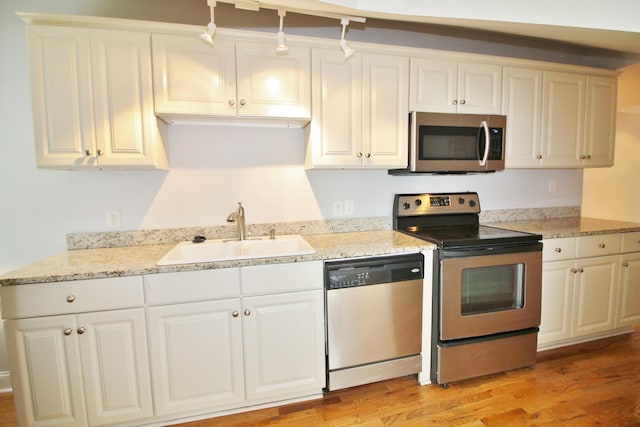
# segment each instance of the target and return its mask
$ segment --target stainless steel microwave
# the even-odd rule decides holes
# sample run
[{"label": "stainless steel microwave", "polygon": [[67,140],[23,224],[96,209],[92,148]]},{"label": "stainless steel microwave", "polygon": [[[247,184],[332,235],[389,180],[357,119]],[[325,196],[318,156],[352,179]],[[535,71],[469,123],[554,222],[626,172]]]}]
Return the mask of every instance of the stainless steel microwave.
[{"label": "stainless steel microwave", "polygon": [[495,115],[433,113],[419,112],[410,112],[409,172],[445,173],[491,172],[505,169],[505,150],[506,116]]}]

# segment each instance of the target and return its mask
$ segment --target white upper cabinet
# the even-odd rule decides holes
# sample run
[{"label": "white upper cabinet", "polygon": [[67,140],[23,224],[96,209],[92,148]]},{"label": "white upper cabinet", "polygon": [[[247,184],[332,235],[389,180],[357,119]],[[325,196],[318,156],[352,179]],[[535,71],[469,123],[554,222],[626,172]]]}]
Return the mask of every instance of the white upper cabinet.
[{"label": "white upper cabinet", "polygon": [[313,103],[313,117],[308,129],[307,168],[402,168],[407,166],[408,156],[408,75],[409,61],[407,57],[382,54],[358,53],[346,60],[338,49],[314,49],[312,55],[313,79],[312,83]]},{"label": "white upper cabinet", "polygon": [[616,78],[514,67],[504,67],[502,114],[507,115],[506,168],[573,168],[611,166],[613,162],[615,130],[616,96]]},{"label": "white upper cabinet", "polygon": [[280,118],[284,124],[301,126],[311,118],[310,59],[310,48],[289,45],[288,54],[276,54],[273,44],[257,42],[233,41],[217,36],[213,47],[205,44],[196,36],[152,34],[155,101],[155,113],[169,121],[215,119],[224,122],[240,119],[270,120],[276,124]]},{"label": "white upper cabinet", "polygon": [[492,64],[459,62],[436,58],[432,59],[420,58],[412,58],[411,63],[410,92],[410,110],[415,111],[452,113],[487,114],[499,114],[501,109],[502,69],[500,65]]},{"label": "white upper cabinet", "polygon": [[37,163],[39,167],[71,169],[82,168],[167,169],[165,124],[158,122],[154,114],[150,46],[149,34],[135,31],[106,30],[40,25],[29,25],[28,30],[33,113]]},{"label": "white upper cabinet", "polygon": [[586,76],[586,111],[584,145],[580,158],[584,157],[584,165],[588,167],[612,166],[614,161],[617,95],[617,82],[615,78],[595,76]]}]

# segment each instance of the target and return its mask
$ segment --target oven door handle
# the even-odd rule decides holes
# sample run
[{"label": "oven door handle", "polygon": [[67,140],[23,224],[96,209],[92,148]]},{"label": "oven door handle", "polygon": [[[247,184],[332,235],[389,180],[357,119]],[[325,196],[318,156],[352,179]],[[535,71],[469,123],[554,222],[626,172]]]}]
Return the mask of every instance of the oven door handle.
[{"label": "oven door handle", "polygon": [[[489,131],[488,125],[486,121],[481,121],[481,128],[485,129],[484,130],[485,138],[485,146],[483,158],[480,161],[480,166],[486,166],[486,165],[488,158],[490,146]],[[478,138],[478,146],[480,146],[480,138]]]}]

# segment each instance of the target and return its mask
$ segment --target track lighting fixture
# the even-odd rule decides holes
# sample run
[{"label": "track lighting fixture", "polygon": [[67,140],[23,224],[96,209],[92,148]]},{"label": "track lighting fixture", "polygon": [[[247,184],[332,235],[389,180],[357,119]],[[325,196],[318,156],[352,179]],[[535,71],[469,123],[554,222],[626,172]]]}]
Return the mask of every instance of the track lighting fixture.
[{"label": "track lighting fixture", "polygon": [[279,30],[277,34],[278,45],[275,49],[277,53],[283,54],[287,53],[289,49],[285,41],[285,34],[283,30],[283,26],[284,16],[286,15],[286,11],[282,9],[278,9],[279,21]]},{"label": "track lighting fixture", "polygon": [[355,52],[348,44],[345,38],[346,28],[349,23],[350,22],[348,18],[341,18],[342,31],[341,36],[340,42],[340,46],[343,51],[345,59],[347,59],[352,56]]},{"label": "track lighting fixture", "polygon": [[207,0],[207,4],[210,9],[210,21],[206,28],[206,30],[204,33],[200,34],[200,38],[209,45],[213,46],[213,38],[216,31],[216,28],[214,16],[214,11],[216,4],[216,0]]}]

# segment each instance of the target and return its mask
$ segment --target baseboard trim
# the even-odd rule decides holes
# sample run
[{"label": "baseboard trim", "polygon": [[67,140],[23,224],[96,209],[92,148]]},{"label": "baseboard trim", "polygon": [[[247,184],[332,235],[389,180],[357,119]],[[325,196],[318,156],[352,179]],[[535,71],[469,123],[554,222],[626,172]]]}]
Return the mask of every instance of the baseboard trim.
[{"label": "baseboard trim", "polygon": [[0,393],[12,392],[12,389],[10,373],[9,371],[3,371],[5,372],[0,372]]}]

